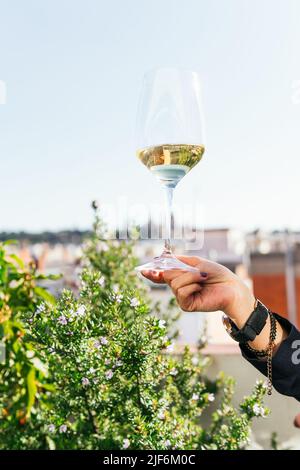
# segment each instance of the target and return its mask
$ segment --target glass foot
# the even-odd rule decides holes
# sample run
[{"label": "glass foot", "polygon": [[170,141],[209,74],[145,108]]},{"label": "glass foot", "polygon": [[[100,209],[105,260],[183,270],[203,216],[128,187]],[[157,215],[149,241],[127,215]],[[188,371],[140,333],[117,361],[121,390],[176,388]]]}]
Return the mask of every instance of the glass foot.
[{"label": "glass foot", "polygon": [[199,269],[186,264],[182,262],[177,258],[173,255],[168,255],[164,254],[160,256],[153,258],[153,260],[145,264],[139,266],[134,269],[139,272],[146,271],[152,271],[161,272],[169,270],[180,270],[192,272],[199,272]]}]

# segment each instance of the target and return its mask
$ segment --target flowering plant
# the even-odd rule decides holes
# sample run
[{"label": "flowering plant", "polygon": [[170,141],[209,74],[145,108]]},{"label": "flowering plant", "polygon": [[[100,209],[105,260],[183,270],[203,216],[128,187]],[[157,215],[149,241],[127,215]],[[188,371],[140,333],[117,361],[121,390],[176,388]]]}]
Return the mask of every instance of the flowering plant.
[{"label": "flowering plant", "polygon": [[[25,310],[16,305],[10,317],[2,323],[3,332],[21,314],[23,319],[20,327],[25,334],[20,341],[23,348],[32,350],[31,364],[43,370],[42,377],[35,373],[32,380],[34,392],[31,396],[30,413],[26,415],[26,423],[10,419],[14,396],[22,390],[27,376],[22,368],[27,356],[11,356],[0,369],[0,381],[5,376],[6,388],[2,388],[2,417],[0,421],[0,448],[105,449],[237,449],[245,447],[249,437],[251,421],[255,416],[265,416],[267,412],[261,403],[266,390],[262,383],[258,383],[251,394],[237,409],[232,406],[233,380],[220,374],[215,381],[208,380],[205,374],[211,360],[199,352],[192,354],[186,347],[183,354],[175,356],[169,351],[174,337],[169,332],[175,311],[172,303],[164,314],[158,305],[152,305],[147,290],[132,271],[136,261],[133,256],[131,244],[105,240],[102,223],[97,215],[93,235],[86,243],[78,296],[65,289],[55,303],[46,297],[33,300],[31,294],[24,297]],[[210,408],[216,397],[218,404],[211,413],[211,423],[205,427],[200,423],[203,411]],[[20,370],[17,381],[6,371],[10,364]],[[13,382],[16,386],[8,392]]]}]

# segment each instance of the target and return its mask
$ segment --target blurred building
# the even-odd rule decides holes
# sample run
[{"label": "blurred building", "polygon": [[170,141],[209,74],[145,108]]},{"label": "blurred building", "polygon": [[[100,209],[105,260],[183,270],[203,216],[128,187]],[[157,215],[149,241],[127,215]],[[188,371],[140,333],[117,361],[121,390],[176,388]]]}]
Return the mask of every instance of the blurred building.
[{"label": "blurred building", "polygon": [[300,325],[300,233],[294,232],[277,232],[265,233],[257,231],[247,235],[247,242],[249,273],[253,282],[253,287],[255,295],[259,298],[271,309],[290,319],[295,324]]}]

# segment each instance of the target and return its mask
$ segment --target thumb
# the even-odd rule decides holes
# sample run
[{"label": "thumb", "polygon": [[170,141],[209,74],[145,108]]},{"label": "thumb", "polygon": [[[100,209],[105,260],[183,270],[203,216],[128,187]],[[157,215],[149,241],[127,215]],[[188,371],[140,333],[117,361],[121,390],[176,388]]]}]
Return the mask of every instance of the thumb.
[{"label": "thumb", "polygon": [[184,263],[189,265],[195,267],[199,268],[199,271],[206,263],[207,265],[207,261],[206,260],[199,257],[191,256],[181,256],[183,255],[178,256],[176,255],[177,258]]}]

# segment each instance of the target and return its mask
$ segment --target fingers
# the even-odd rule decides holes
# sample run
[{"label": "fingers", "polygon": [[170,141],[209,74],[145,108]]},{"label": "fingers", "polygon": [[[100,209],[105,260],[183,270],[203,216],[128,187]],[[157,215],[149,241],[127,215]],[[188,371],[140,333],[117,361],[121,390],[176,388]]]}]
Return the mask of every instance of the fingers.
[{"label": "fingers", "polygon": [[170,281],[178,277],[183,275],[184,271],[178,269],[174,269],[172,270],[160,271],[156,270],[146,271],[142,271],[141,274],[148,279],[155,283],[170,283]]},{"label": "fingers", "polygon": [[183,311],[193,311],[194,309],[195,298],[194,294],[198,293],[202,290],[202,286],[200,284],[194,283],[189,285],[182,287],[177,290],[177,294],[176,297],[179,304]]},{"label": "fingers", "polygon": [[[170,285],[170,284],[174,279],[179,278],[185,275],[192,275],[196,276],[196,277],[188,278],[187,283],[200,281],[205,279],[205,275],[208,275],[205,271],[208,262],[202,258],[189,256],[177,256],[181,261],[191,266],[199,268],[199,275],[197,272],[193,273],[187,272],[182,270],[176,269],[164,271],[157,271],[153,270],[149,271],[142,271],[141,274],[145,277],[151,281],[155,283],[162,284],[166,282]],[[197,276],[201,277],[197,279]]]},{"label": "fingers", "polygon": [[199,271],[200,270],[202,265],[206,265],[204,264],[208,262],[204,259],[199,257],[191,256],[176,255],[177,258],[181,261],[191,266],[195,267],[199,267]]},{"label": "fingers", "polygon": [[162,271],[142,271],[141,274],[146,278],[155,283],[160,284],[164,284],[165,282]]},{"label": "fingers", "polygon": [[177,292],[180,288],[193,284],[198,284],[206,280],[207,276],[207,274],[206,273],[196,272],[187,272],[177,276],[176,277],[169,272],[164,273],[164,278],[166,281],[170,286],[174,294],[177,296]]},{"label": "fingers", "polygon": [[[164,271],[163,275],[164,281],[170,285],[170,284],[172,281],[185,275],[187,271],[183,271],[178,269],[173,269],[175,270],[170,270]],[[198,275],[198,273],[195,274]]]}]

